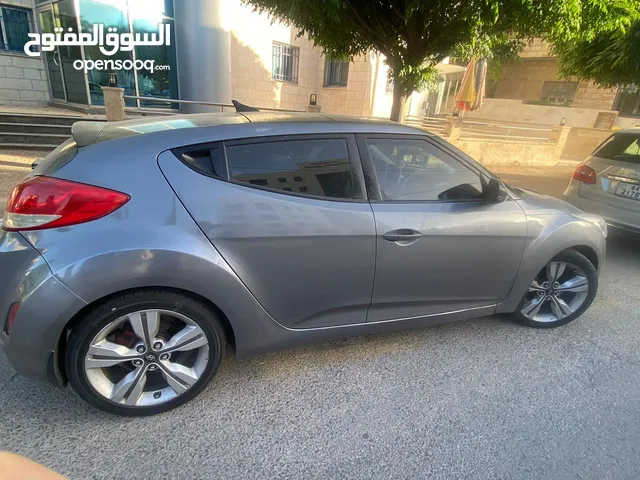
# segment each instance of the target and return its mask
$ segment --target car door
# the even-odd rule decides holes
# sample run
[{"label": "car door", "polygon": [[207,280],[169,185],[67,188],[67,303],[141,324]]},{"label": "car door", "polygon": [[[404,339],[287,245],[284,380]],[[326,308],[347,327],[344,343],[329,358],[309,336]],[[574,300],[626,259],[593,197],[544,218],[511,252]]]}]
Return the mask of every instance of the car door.
[{"label": "car door", "polygon": [[305,135],[244,139],[208,146],[195,146],[160,154],[160,167],[178,196],[204,233],[268,313],[281,324],[291,328],[305,328],[364,323],[372,292],[375,257],[375,228],[372,211],[365,194],[363,173],[353,135],[334,134],[330,135]]},{"label": "car door", "polygon": [[509,198],[494,204],[485,203],[483,190],[488,176],[451,150],[439,146],[426,136],[358,135],[358,145],[362,158],[377,231],[377,248],[375,280],[368,322],[433,315],[469,309],[476,309],[496,305],[507,297],[519,267],[525,243],[526,223],[524,212],[517,203]]}]

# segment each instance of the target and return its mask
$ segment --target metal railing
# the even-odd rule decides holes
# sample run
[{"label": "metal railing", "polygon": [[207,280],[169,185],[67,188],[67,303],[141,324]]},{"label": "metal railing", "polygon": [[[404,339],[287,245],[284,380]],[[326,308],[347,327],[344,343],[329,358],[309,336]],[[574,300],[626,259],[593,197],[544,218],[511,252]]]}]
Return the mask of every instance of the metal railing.
[{"label": "metal railing", "polygon": [[[551,134],[555,131],[550,127],[535,127],[511,125],[467,120],[463,120],[460,125],[460,138],[476,139],[509,140],[525,141],[546,142],[554,142],[555,138]],[[546,135],[542,136],[543,131]]]},{"label": "metal railing", "polygon": [[[134,100],[138,101],[162,103],[185,104],[212,106],[220,108],[220,112],[235,112],[237,108],[232,104],[228,104],[212,102],[185,100],[181,100],[158,97],[137,96],[129,95],[124,95],[124,99]],[[180,114],[178,110],[170,108],[162,108],[150,107],[145,109],[144,105],[140,107],[129,107],[134,109],[137,111],[154,112],[174,114]],[[263,107],[254,107],[262,111],[285,112],[301,112],[303,111]]]}]

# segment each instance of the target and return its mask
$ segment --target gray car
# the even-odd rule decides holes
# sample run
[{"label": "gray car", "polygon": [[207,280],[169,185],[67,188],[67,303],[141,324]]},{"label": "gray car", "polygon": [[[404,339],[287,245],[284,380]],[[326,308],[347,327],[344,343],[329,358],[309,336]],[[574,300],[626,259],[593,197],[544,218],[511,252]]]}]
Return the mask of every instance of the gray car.
[{"label": "gray car", "polygon": [[610,226],[640,234],[640,129],[628,129],[614,133],[584,162],[578,165],[564,194],[564,199],[582,210],[602,216]]},{"label": "gray car", "polygon": [[553,327],[573,321],[587,309],[594,298],[605,253],[606,223],[599,217],[586,214],[560,200],[509,187],[452,145],[423,131],[398,124],[327,115],[248,112],[153,118],[106,124],[82,122],[73,125],[73,138],[45,158],[11,194],[0,239],[0,341],[11,364],[21,373],[63,385],[69,382],[82,398],[98,408],[121,415],[148,415],[172,409],[197,395],[217,371],[228,344],[238,358],[339,337],[415,327],[502,313],[532,327]]}]

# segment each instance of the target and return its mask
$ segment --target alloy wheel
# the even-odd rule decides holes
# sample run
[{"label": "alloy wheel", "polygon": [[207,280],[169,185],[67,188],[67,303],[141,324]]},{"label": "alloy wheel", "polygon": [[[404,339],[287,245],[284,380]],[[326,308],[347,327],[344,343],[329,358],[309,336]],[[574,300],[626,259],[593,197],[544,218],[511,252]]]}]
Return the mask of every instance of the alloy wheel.
[{"label": "alloy wheel", "polygon": [[557,261],[551,261],[547,265],[534,280],[529,289],[520,312],[529,320],[546,323],[561,321],[578,310],[584,303],[589,293],[590,286],[586,273],[579,267],[569,262]]},{"label": "alloy wheel", "polygon": [[91,341],[84,359],[84,372],[89,383],[98,394],[113,403],[130,406],[153,406],[165,403],[183,394],[198,381],[206,369],[209,358],[209,345],[206,334],[197,323],[185,315],[167,310],[150,309],[129,313],[111,322],[99,331]]}]

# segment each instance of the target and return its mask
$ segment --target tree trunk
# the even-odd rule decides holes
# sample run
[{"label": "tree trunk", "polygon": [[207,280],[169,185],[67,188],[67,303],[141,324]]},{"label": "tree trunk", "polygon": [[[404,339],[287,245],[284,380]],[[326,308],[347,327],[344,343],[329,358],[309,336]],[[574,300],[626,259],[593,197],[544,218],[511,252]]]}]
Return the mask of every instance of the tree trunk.
[{"label": "tree trunk", "polygon": [[408,97],[405,93],[403,87],[399,85],[397,81],[394,81],[393,100],[390,116],[391,121],[401,122],[404,116],[406,101]]}]

